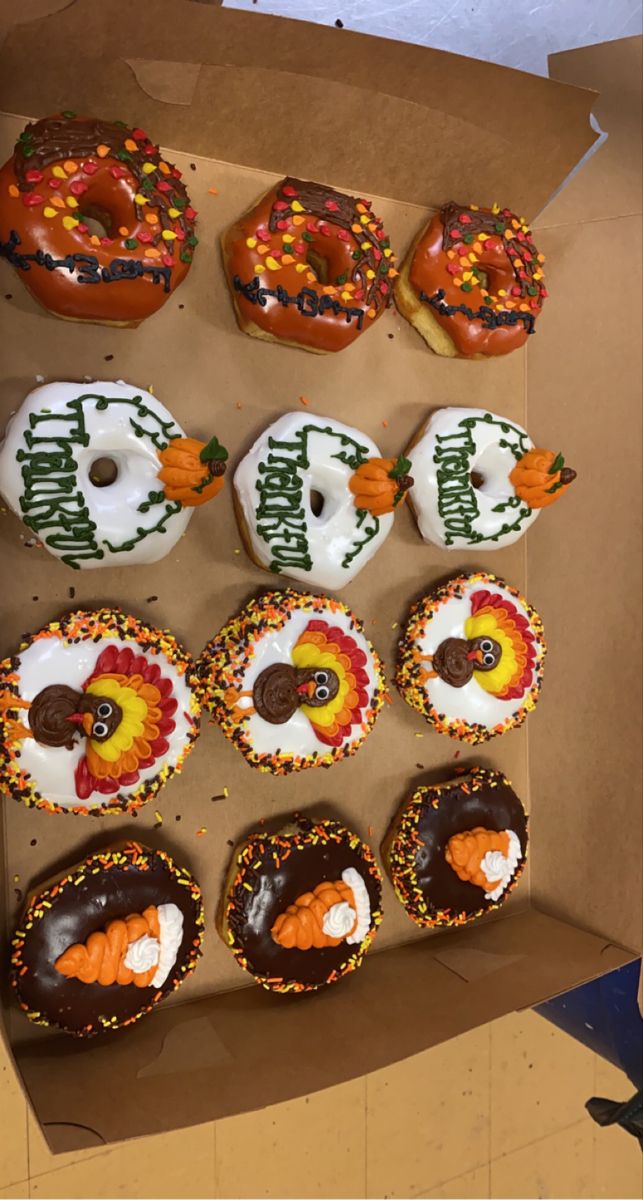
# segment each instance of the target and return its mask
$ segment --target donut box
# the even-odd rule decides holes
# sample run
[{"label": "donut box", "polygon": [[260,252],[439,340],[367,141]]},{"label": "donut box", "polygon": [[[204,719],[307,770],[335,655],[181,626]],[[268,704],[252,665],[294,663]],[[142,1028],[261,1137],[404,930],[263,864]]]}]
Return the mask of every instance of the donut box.
[{"label": "donut box", "polygon": [[[122,62],[122,31],[131,17],[124,0],[104,11],[82,2],[9,32],[0,59],[10,115],[0,120],[0,159],[6,160],[25,123],[68,104],[72,110],[150,130],[186,182],[199,243],[181,288],[135,329],[65,322],[45,313],[0,255],[4,371],[0,385],[0,427],[38,385],[122,381],[148,395],[202,446],[215,435],[229,455],[225,484],[213,504],[197,506],[161,559],[127,565],[124,554],[94,570],[79,570],[44,549],[44,538],[7,512],[0,513],[3,592],[0,660],[69,612],[117,608],[173,636],[195,662],[236,613],[270,589],[325,592],[355,613],[383,665],[390,696],[359,751],[323,770],[253,772],[236,745],[205,718],[182,771],[139,807],[92,816],[3,800],[5,929],[10,931],[35,887],[108,846],[129,841],[167,854],[201,886],[205,916],[200,957],[181,985],[132,1027],[86,1041],[79,1056],[69,1037],[27,1024],[11,996],[3,996],[3,1025],[21,1078],[53,1150],[74,1146],[70,1129],[92,1129],[101,1144],[257,1108],[364,1074],[510,1011],[535,1003],[630,959],[637,944],[631,900],[637,888],[633,690],[638,679],[640,620],[632,565],[636,551],[631,525],[639,479],[635,383],[629,182],[617,46],[559,56],[547,81],[421,48],[204,5],[158,1],[154,15],[137,13],[137,70]],[[221,236],[283,178],[320,181],[373,206],[400,262],[435,210],[450,200],[503,204],[535,224],[551,295],[528,347],[486,363],[435,356],[392,304],[341,352],[319,355],[245,335],[238,327],[219,248]],[[315,996],[267,996],[239,966],[217,933],[215,918],[234,848],[259,830],[283,827],[294,812],[339,821],[383,862],[380,848],[395,814],[408,798],[477,765],[506,776],[529,814],[530,852],[501,909],[463,927],[428,928],[410,920],[384,871],[378,936],[361,969]],[[280,574],[275,556],[248,553],[235,514],[234,472],[260,439],[289,412],[360,432],[387,459],[416,446],[432,415],[446,408],[494,413],[508,424],[510,445],[563,448],[579,474],[568,497],[517,540],[498,549],[421,539],[416,518],[423,505],[411,491],[371,559],[340,589]],[[441,735],[394,687],[399,644],[413,605],[454,578],[482,573],[503,579],[541,613],[549,646],[541,699],[524,725],[482,744]],[[583,88],[601,89],[600,122],[613,136],[550,204],[546,204],[597,138],[587,120],[592,98]],[[33,79],[14,67],[24,38],[53,48]],[[597,297],[597,281],[617,274],[624,297],[614,306]],[[175,64],[206,56],[199,74],[166,70],[168,27]],[[62,96],[59,62],[78,47],[69,95]],[[336,72],[338,38],[351,52],[352,80]],[[285,1043],[308,1047],[282,1071]],[[293,62],[305,82],[293,103]],[[426,89],[431,76],[441,78],[439,95]],[[527,140],[520,113],[531,113]]]}]

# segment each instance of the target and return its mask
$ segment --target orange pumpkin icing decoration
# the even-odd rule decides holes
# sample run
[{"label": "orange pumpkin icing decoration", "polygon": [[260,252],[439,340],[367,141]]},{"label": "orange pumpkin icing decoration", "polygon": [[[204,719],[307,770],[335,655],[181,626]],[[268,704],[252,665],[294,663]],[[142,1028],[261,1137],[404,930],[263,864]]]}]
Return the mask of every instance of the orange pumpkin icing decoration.
[{"label": "orange pumpkin icing decoration", "polygon": [[375,457],[369,459],[358,467],[349,481],[349,487],[354,496],[354,504],[356,508],[370,511],[375,517],[393,512],[397,505],[404,501],[407,491],[413,485],[413,480],[408,474],[411,464],[409,460],[401,456],[396,459],[386,459]]},{"label": "orange pumpkin icing decoration", "polygon": [[325,915],[333,906],[346,901],[354,911],[356,907],[352,889],[341,880],[331,882],[325,881],[317,885],[313,891],[302,894],[276,920],[270,931],[274,941],[285,949],[297,948],[303,950],[337,946],[348,936],[353,933],[357,925],[357,914],[354,924],[343,937],[332,937],[324,932],[323,923]]},{"label": "orange pumpkin icing decoration", "polygon": [[215,436],[207,444],[192,438],[173,438],[166,448],[158,452],[162,467],[158,476],[163,484],[166,498],[170,501],[177,501],[187,508],[199,506],[217,495],[223,486],[228,453]]},{"label": "orange pumpkin icing decoration", "polygon": [[445,852],[445,859],[463,882],[469,882],[488,891],[499,881],[490,881],[481,868],[481,864],[488,851],[500,851],[503,856],[508,856],[510,839],[507,831],[493,831],[478,827],[472,830],[456,834],[449,839]]},{"label": "orange pumpkin icing decoration", "polygon": [[533,509],[549,506],[562,496],[576,477],[576,472],[569,467],[565,467],[563,455],[540,449],[531,449],[518,460],[509,477],[517,495]]},{"label": "orange pumpkin icing decoration", "polygon": [[144,972],[137,973],[123,964],[129,945],[146,934],[160,941],[160,930],[156,906],[150,906],[141,914],[131,914],[123,920],[117,919],[108,923],[105,930],[91,933],[84,944],[79,943],[71,945],[54,963],[55,969],[67,978],[89,984],[96,983],[106,986],[116,983],[123,985],[134,984],[138,988],[149,987],[157,971],[157,964]]}]

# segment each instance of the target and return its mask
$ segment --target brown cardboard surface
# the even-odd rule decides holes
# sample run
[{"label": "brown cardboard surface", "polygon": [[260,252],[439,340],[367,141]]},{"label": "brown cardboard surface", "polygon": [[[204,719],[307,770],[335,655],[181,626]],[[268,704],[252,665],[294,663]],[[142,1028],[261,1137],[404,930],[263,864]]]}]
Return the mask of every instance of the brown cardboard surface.
[{"label": "brown cardboard surface", "polygon": [[[468,197],[474,179],[477,203],[490,203],[499,198],[532,218],[596,138],[587,121],[595,97],[592,92],[430,49],[269,16],[236,12],[183,0],[149,0],[136,15],[136,33],[132,38],[130,0],[113,0],[107,5],[78,0],[62,10],[8,31],[0,63],[0,106],[13,112],[52,111],[69,106],[69,71],[73,45],[74,108],[90,110],[95,101],[98,76],[102,111],[151,129],[164,144],[278,173],[332,180],[337,186],[438,206],[447,194]],[[11,72],[9,99],[2,99],[11,65],[19,62],[26,42],[48,47],[38,63],[38,80],[18,69]],[[175,70],[180,62],[191,64],[189,74]]]},{"label": "brown cardboard surface", "polygon": [[[234,145],[234,159],[321,175],[372,196],[400,253],[428,215],[418,204],[473,185],[535,212],[592,140],[585,122],[591,95],[482,64],[354,36],[325,61],[317,46],[333,30],[309,30],[305,68],[311,78],[330,72],[322,94],[336,118],[350,91],[369,92],[369,125],[382,114],[382,144],[413,150],[412,179],[405,159],[355,151],[356,121],[331,127],[342,151],[328,159],[327,133],[286,156],[279,125],[254,125],[259,83],[278,113],[305,28],[262,18],[263,39],[278,30],[270,72],[246,71],[250,25],[184,0],[181,21],[172,5],[172,43],[152,24],[137,41],[136,78],[162,100],[143,94],[129,65],[75,57],[73,103],[143,123],[186,154],[167,152],[184,171],[199,218],[201,243],[188,281],[159,314],[135,331],[59,323],[36,306],[6,264],[0,264],[6,353],[0,392],[0,426],[38,379],[120,378],[154,390],[192,436],[217,435],[231,451],[231,470],[262,428],[305,396],[311,413],[334,416],[370,433],[385,454],[399,451],[436,405],[476,405],[524,422],[537,443],[558,441],[581,475],[570,495],[513,548],[475,557],[444,552],[421,543],[409,511],[402,511],[384,548],[340,596],[361,616],[391,675],[398,632],[412,598],[465,567],[492,570],[522,588],[541,611],[551,645],[542,698],[526,726],[476,751],[433,733],[395,694],[359,755],[330,769],[276,779],[253,772],[217,729],[206,725],[183,774],[133,820],[58,818],[5,802],[7,929],[29,884],[124,834],[167,849],[193,871],[204,887],[209,926],[204,959],[171,1003],[116,1039],[79,1045],[30,1026],[8,1001],[8,1033],[40,1120],[59,1123],[77,1121],[107,1140],[200,1121],[320,1088],[406,1056],[511,1009],[536,1002],[629,958],[606,941],[635,945],[627,898],[609,885],[614,872],[625,887],[633,878],[631,830],[636,817],[630,744],[612,697],[612,657],[585,651],[618,628],[619,696],[628,695],[638,658],[632,548],[614,529],[596,481],[596,427],[588,418],[614,390],[582,311],[599,263],[604,278],[621,235],[592,242],[592,226],[546,233],[553,286],[533,351],[482,364],[436,358],[393,309],[345,353],[321,358],[244,337],[237,329],[218,258],[217,235],[278,176],[213,160]],[[214,932],[213,916],[231,847],[255,822],[299,809],[338,815],[377,848],[396,806],[414,783],[448,776],[454,765],[475,761],[502,768],[531,808],[533,896],[553,917],[534,911],[526,876],[497,917],[458,933],[427,937],[413,927],[385,883],[383,925],[364,967],[342,986],[303,1000],[267,995],[249,983]],[[249,562],[241,548],[228,485],[216,503],[196,513],[184,538],[165,560],[153,566],[74,573],[34,546],[13,515],[0,518],[3,577],[16,581],[5,598],[0,654],[69,607],[115,603],[175,632],[195,654],[249,595],[276,582]],[[84,1],[29,30],[51,48],[37,85],[12,71],[12,110],[36,114],[71,102],[66,58],[83,21],[115,57],[122,53],[121,25]],[[639,327],[630,326],[606,315],[605,328],[624,374],[613,426],[600,440],[620,462],[636,448],[629,432],[635,385],[628,367]],[[128,1086],[129,1105],[111,1104],[112,1085],[74,1099],[80,1069]],[[529,97],[530,157],[511,153],[524,97]],[[444,108],[438,123],[420,106],[426,84],[421,64]],[[0,160],[7,156],[22,122],[13,116],[0,125]],[[0,72],[13,59],[26,33],[13,29],[0,55]],[[483,127],[474,98],[482,83],[495,89]],[[604,787],[617,757],[624,766],[608,803]],[[418,178],[417,159],[431,132],[426,180]],[[627,519],[625,498],[616,502],[619,534]],[[634,616],[621,625],[623,589]],[[462,119],[463,98],[475,112],[476,124]],[[166,0],[156,0],[149,13],[168,15]],[[596,572],[595,545],[599,544],[607,565]],[[285,1052],[294,1044],[308,1047],[305,1057]],[[580,797],[559,784],[579,780]],[[350,76],[343,56],[356,46]],[[182,57],[193,65],[183,74],[175,66]]]},{"label": "brown cardboard surface", "polygon": [[[454,940],[449,935],[376,955],[351,981],[351,987],[308,996],[303,1004],[294,997],[267,995],[252,987],[168,1010],[161,1008],[121,1043],[120,1054],[105,1039],[69,1045],[69,1039],[53,1038],[18,1050],[18,1064],[30,1096],[38,1096],[38,1114],[53,1150],[69,1149],[69,1130],[56,1128],[63,1120],[110,1142],[133,1134],[143,1135],[257,1108],[301,1094],[304,1077],[306,1090],[315,1091],[389,1064],[505,1013],[507,994],[516,1008],[530,1005],[589,977],[624,964],[631,955],[535,911],[464,931],[457,938],[459,953],[490,955],[496,968],[471,984],[441,960]],[[102,1086],[78,1088],[79,1073],[86,1084],[92,1072]],[[123,1064],[127,1060],[127,1104],[123,1103]],[[304,1056],[291,1053],[296,1046],[306,1048]]]}]

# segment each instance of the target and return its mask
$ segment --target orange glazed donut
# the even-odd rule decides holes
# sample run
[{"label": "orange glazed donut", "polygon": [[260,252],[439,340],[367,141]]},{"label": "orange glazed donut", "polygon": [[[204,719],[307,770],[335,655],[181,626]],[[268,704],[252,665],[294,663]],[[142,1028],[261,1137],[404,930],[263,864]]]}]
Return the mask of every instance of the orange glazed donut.
[{"label": "orange glazed donut", "polygon": [[529,226],[507,208],[484,209],[472,204],[467,206],[451,202],[436,213],[405,259],[395,286],[395,298],[398,309],[413,325],[437,354],[450,357],[483,358],[506,354],[522,346],[533,331],[547,293],[544,284],[542,264],[545,258],[536,250]]},{"label": "orange glazed donut", "polygon": [[18,139],[13,156],[0,171],[0,257],[6,258],[17,270],[31,294],[51,312],[63,318],[132,327],[159,309],[188,273],[197,241],[194,232],[195,211],[191,206],[180,171],[165,160],[143,130],[118,123],[80,117],[69,111],[28,124]]},{"label": "orange glazed donut", "polygon": [[319,184],[286,177],[225,233],[222,239],[223,259],[240,327],[246,333],[264,340],[279,341],[317,353],[340,351],[350,344],[380,317],[389,303],[396,262],[380,220],[371,213],[371,201],[359,200]]}]

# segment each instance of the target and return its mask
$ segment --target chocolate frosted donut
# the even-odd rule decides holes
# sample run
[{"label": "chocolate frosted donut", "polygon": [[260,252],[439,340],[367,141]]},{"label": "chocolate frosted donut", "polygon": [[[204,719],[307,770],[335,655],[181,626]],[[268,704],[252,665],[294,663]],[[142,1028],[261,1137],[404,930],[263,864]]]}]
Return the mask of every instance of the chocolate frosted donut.
[{"label": "chocolate frosted donut", "polygon": [[383,858],[398,897],[413,921],[420,926],[457,926],[462,925],[500,906],[517,883],[525,865],[528,840],[527,817],[521,802],[502,772],[474,766],[468,772],[442,784],[418,787],[410,799],[401,806],[382,847]]},{"label": "chocolate frosted donut", "polygon": [[162,851],[148,849],[132,842],[99,851],[42,886],[31,895],[12,940],[11,979],[21,1008],[35,1024],[50,1025],[77,1036],[86,1036],[132,1024],[183,982],[196,965],[203,937],[204,916],[200,890],[191,875]]},{"label": "chocolate frosted donut", "polygon": [[230,947],[240,966],[249,972],[266,989],[281,992],[308,992],[334,982],[359,967],[381,921],[381,876],[372,851],[358,837],[333,820],[316,821],[296,813],[291,824],[272,836],[261,830],[253,834],[235,849],[217,916],[217,926],[224,942]]}]

